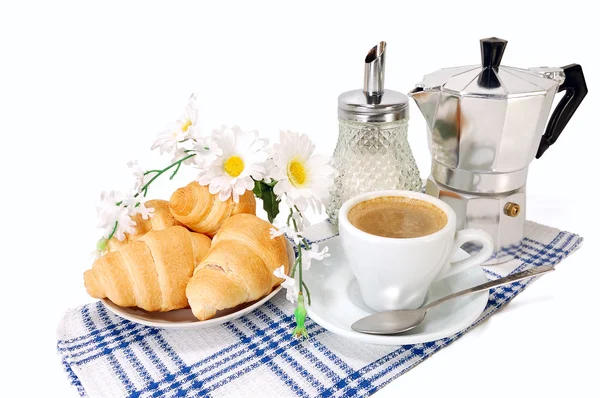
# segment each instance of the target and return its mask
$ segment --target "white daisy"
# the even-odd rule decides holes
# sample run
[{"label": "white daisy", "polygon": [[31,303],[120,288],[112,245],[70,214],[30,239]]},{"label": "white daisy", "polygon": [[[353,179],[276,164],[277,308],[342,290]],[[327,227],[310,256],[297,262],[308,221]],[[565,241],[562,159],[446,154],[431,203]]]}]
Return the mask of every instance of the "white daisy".
[{"label": "white daisy", "polygon": [[219,200],[224,201],[232,196],[236,204],[239,200],[239,196],[243,195],[246,191],[254,189],[254,180],[262,180],[265,170],[261,163],[266,161],[268,154],[264,148],[267,144],[266,140],[257,138],[258,133],[254,131],[245,133],[237,126],[231,128],[224,126],[219,130],[213,131],[212,137],[221,154],[206,162],[197,179],[201,185],[208,185],[210,194],[219,193]]},{"label": "white daisy", "polygon": [[98,221],[97,228],[112,228],[117,217],[117,213],[119,210],[119,206],[115,205],[122,200],[124,196],[122,193],[113,191],[109,192],[105,191],[101,193],[100,200],[96,207],[98,216]]},{"label": "white daisy", "polygon": [[203,137],[194,135],[188,137],[189,139],[179,143],[177,145],[172,158],[171,163],[174,163],[183,159],[188,158],[181,163],[184,165],[195,165],[199,168],[202,169],[207,162],[213,160],[220,152],[220,151],[215,142],[213,142],[211,137]]},{"label": "white daisy", "polygon": [[125,233],[133,233],[136,223],[131,219],[129,209],[125,205],[125,201],[131,201],[126,196],[119,192],[112,191],[110,192],[102,192],[101,197],[101,201],[97,207],[99,220],[98,224],[98,228],[102,228],[103,232],[102,236],[107,239],[112,235],[116,236],[120,241],[125,239]]},{"label": "white daisy", "polygon": [[129,216],[133,216],[137,214],[140,214],[144,220],[148,219],[149,217],[153,216],[154,208],[145,206],[147,199],[142,195],[136,195],[132,192],[124,198],[121,206],[125,207],[128,211]]},{"label": "white daisy", "polygon": [[299,230],[302,231],[304,230],[304,227],[309,227],[311,224],[309,220],[301,213],[297,212],[293,212],[292,214],[292,218],[296,221],[296,225]]},{"label": "white daisy", "polygon": [[301,233],[300,232],[296,232],[294,229],[287,226],[283,226],[278,229],[272,228],[270,230],[270,235],[271,239],[285,234],[287,236],[297,245],[302,241],[303,237]]},{"label": "white daisy", "polygon": [[148,179],[148,175],[145,175],[145,170],[140,168],[137,160],[132,160],[127,163],[128,168],[132,169],[132,174],[135,178],[135,183],[134,188],[135,192],[140,192],[140,189],[144,186]]},{"label": "white daisy", "polygon": [[187,104],[184,110],[184,114],[174,123],[169,124],[166,130],[159,134],[151,148],[153,150],[158,148],[161,155],[166,152],[169,153],[173,152],[177,145],[189,138],[191,134],[193,134],[195,129],[197,129],[198,111],[196,103],[196,95],[192,94],[189,99]]},{"label": "white daisy", "polygon": [[[173,155],[173,157],[171,163],[174,163],[194,153],[195,151],[188,149],[184,147],[178,147],[175,151]],[[198,155],[191,157],[190,157],[181,163],[184,165],[190,165],[195,163],[195,159]]]},{"label": "white daisy", "polygon": [[[125,239],[125,233],[129,234],[136,233],[134,228],[136,224],[131,218],[128,209],[119,206],[116,216],[117,227],[114,233],[114,235],[117,239],[121,241]],[[103,237],[108,238],[110,235],[114,227],[114,224],[112,228],[107,228],[104,232]]]},{"label": "white daisy", "polygon": [[291,278],[285,274],[285,269],[283,264],[282,266],[275,270],[273,273],[276,277],[284,279],[284,280],[281,284],[282,287],[286,289],[286,299],[293,303],[297,300],[298,294],[298,289],[295,279]]},{"label": "white daisy", "polygon": [[216,143],[212,136],[206,137],[198,137],[194,137],[192,149],[197,155],[190,159],[195,164],[197,168],[201,169],[205,169],[208,165],[215,161],[217,157],[222,155],[222,151],[217,142]]},{"label": "white daisy", "polygon": [[310,250],[306,250],[302,247],[302,264],[303,270],[307,271],[310,269],[312,260],[321,261],[331,256],[330,255],[327,245],[319,253],[319,248],[318,244],[314,243],[311,246]]},{"label": "white daisy", "polygon": [[272,183],[271,172],[275,165],[273,158],[274,147],[270,146],[266,148],[268,155],[268,156],[266,161],[262,163],[262,167],[263,166],[265,170],[265,174],[263,178],[263,181],[268,184]]},{"label": "white daisy", "polygon": [[278,182],[273,189],[278,198],[284,198],[290,207],[297,206],[301,212],[306,210],[309,205],[316,211],[320,212],[323,205],[327,203],[329,196],[329,192],[333,185],[335,170],[329,165],[330,157],[321,155],[313,155],[314,145],[306,135],[288,131],[280,131],[280,143],[274,145],[274,166],[271,173],[271,177]]}]

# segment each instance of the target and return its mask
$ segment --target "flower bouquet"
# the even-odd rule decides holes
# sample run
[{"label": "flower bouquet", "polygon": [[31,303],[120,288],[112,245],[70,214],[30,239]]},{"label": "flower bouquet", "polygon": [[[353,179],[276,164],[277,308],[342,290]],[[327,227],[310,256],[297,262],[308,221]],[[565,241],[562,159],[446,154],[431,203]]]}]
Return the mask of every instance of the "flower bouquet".
[{"label": "flower bouquet", "polygon": [[[222,202],[232,198],[235,203],[248,191],[252,191],[256,197],[262,200],[269,222],[273,223],[280,212],[285,213],[285,223],[277,228],[271,228],[271,239],[284,234],[294,246],[296,257],[288,276],[283,265],[274,271],[274,275],[284,280],[281,285],[287,290],[286,298],[297,305],[295,311],[296,327],[293,332],[297,336],[308,337],[304,324],[306,315],[306,304],[310,305],[310,291],[303,279],[303,272],[309,271],[313,260],[319,261],[329,256],[328,249],[309,242],[303,235],[304,228],[311,224],[304,214],[308,208],[319,214],[328,200],[336,172],[330,165],[330,157],[314,154],[315,146],[306,135],[288,131],[280,131],[280,142],[271,145],[255,131],[244,132],[238,127],[224,126],[208,135],[201,134],[197,127],[198,113],[195,94],[189,98],[182,115],[157,137],[151,149],[172,157],[170,164],[163,168],[155,169],[144,169],[135,161],[129,162],[135,181],[133,189],[127,193],[111,191],[102,193],[100,203],[97,208],[99,220],[98,227],[103,230],[102,238],[98,241],[95,255],[99,256],[106,252],[109,240],[113,237],[121,241],[126,240],[126,234],[134,233],[134,215],[145,220],[153,216],[154,208],[146,206],[146,198],[150,187],[159,177],[166,175],[172,180],[184,165],[198,170],[197,181]],[[287,209],[282,212],[282,203]]]}]

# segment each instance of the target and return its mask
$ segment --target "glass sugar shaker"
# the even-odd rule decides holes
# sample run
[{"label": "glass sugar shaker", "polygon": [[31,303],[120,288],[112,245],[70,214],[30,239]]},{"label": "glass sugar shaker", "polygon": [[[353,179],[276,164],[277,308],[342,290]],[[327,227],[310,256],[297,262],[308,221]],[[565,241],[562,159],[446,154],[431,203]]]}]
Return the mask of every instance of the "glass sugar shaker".
[{"label": "glass sugar shaker", "polygon": [[326,210],[331,222],[337,226],[339,209],[346,200],[358,194],[376,190],[397,189],[418,191],[422,190],[422,180],[407,139],[409,113],[408,96],[392,90],[384,90],[385,59],[386,43],[381,42],[370,50],[365,59],[364,88],[346,92],[338,97],[339,138],[333,156],[333,165],[339,172]]}]

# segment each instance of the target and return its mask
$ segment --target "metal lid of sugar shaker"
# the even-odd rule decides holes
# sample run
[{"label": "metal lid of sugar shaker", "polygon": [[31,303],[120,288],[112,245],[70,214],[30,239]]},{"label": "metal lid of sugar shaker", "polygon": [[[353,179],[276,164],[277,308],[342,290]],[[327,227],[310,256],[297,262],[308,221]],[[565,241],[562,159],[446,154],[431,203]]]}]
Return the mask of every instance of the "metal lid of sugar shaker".
[{"label": "metal lid of sugar shaker", "polygon": [[343,119],[366,123],[373,122],[389,122],[407,119],[409,114],[408,97],[402,93],[391,90],[384,90],[385,58],[386,42],[382,41],[370,50],[365,59],[365,63],[364,86],[362,90],[354,90],[343,93],[338,97],[338,116]]}]

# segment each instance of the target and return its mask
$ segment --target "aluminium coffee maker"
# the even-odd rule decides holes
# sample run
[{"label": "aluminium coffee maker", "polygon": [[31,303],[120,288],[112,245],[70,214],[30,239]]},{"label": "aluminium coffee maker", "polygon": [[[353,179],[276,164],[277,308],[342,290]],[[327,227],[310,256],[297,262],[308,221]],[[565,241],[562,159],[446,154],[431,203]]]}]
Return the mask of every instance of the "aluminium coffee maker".
[{"label": "aluminium coffee maker", "polygon": [[[527,168],[534,157],[539,158],[557,139],[588,92],[581,66],[576,64],[552,68],[546,67],[523,69],[500,65],[507,41],[496,38],[480,40],[482,65],[446,68],[427,75],[409,95],[414,99],[427,122],[432,163],[431,173],[426,184],[426,192],[448,203],[457,213],[457,229],[472,228],[484,229],[493,237],[496,251],[486,265],[502,263],[516,254],[520,248],[524,234]],[[561,91],[565,93],[548,120],[555,94]]]}]

